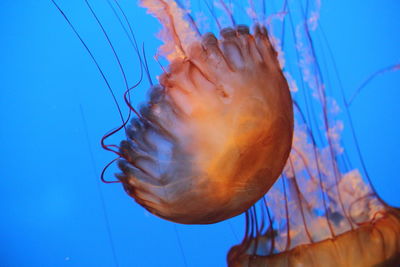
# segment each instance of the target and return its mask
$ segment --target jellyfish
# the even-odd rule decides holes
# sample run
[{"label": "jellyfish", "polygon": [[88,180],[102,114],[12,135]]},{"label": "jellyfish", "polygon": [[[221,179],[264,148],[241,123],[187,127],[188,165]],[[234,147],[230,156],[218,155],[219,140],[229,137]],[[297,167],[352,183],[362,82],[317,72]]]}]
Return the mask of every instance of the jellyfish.
[{"label": "jellyfish", "polygon": [[[164,42],[158,53],[169,61],[169,66],[159,78],[159,84],[151,87],[148,100],[138,112],[130,104],[128,95],[127,104],[137,117],[120,128],[126,130],[126,140],[122,141],[117,152],[120,172],[117,176],[130,196],[151,213],[170,221],[187,224],[206,224],[218,222],[246,212],[246,229],[243,241],[230,249],[227,258],[228,266],[397,266],[400,262],[400,211],[386,204],[376,193],[361,154],[349,107],[354,99],[346,99],[340,89],[335,92],[324,79],[326,73],[322,71],[311,33],[318,27],[319,1],[283,1],[277,10],[267,13],[268,1],[215,1],[218,12],[210,2],[204,0],[204,6],[220,32],[220,37],[202,30],[204,26],[196,22],[187,4],[171,0],[141,0],[141,4],[162,23],[163,29],[159,36]],[[340,139],[344,124],[348,125],[357,154],[356,164],[343,147]],[[245,12],[251,22],[246,25],[236,23],[233,10],[234,6]],[[286,61],[287,50],[291,50],[298,61]],[[372,76],[399,69],[399,64],[378,72]]]},{"label": "jellyfish", "polygon": [[123,171],[118,176],[128,194],[149,211],[163,218],[176,222],[190,224],[205,224],[218,222],[243,213],[265,194],[281,173],[291,147],[293,127],[292,103],[287,83],[282,74],[275,52],[268,38],[265,28],[255,27],[255,34],[250,34],[247,26],[223,29],[220,41],[211,33],[197,37],[182,18],[182,12],[173,1],[142,1],[142,5],[161,20],[165,26],[165,35],[173,40],[160,49],[170,61],[169,70],[159,78],[161,84],[151,87],[149,103],[141,108],[139,118],[133,120],[127,128],[128,139],[121,142],[119,167]]}]

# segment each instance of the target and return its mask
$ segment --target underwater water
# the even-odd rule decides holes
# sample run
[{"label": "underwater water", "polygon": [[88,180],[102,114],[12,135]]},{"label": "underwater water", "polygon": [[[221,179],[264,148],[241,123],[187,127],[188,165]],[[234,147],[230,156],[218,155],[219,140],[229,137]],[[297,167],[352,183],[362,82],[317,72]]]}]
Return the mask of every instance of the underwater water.
[{"label": "underwater water", "polygon": [[[199,226],[178,225],[157,218],[132,201],[118,184],[108,185],[100,183],[99,174],[105,166],[114,156],[100,148],[100,139],[105,133],[120,123],[116,107],[98,71],[79,41],[50,1],[15,1],[3,0],[0,4],[1,52],[0,141],[2,145],[2,154],[0,162],[0,190],[2,215],[0,222],[0,266],[225,266],[227,252],[231,246],[240,242],[243,234],[244,220],[242,216],[215,225]],[[393,1],[355,1],[350,4],[346,1],[322,2],[320,22],[329,41],[346,92],[350,95],[370,75],[380,69],[400,62],[399,2]],[[373,80],[356,99],[351,108],[357,135],[368,170],[379,195],[391,205],[400,206],[398,169],[400,162],[398,155],[399,141],[400,106],[398,102],[400,78],[399,72],[389,72]],[[83,1],[60,1],[60,5],[89,45],[120,98],[124,90],[120,72],[105,38]],[[160,43],[155,36],[160,24],[133,1],[120,1],[129,18],[139,43],[144,42],[153,79],[162,71],[152,57]],[[115,43],[117,50],[121,53],[130,84],[137,82],[139,69],[137,58],[105,1],[93,1],[94,6]],[[133,93],[134,101],[142,102],[149,84],[146,79]],[[111,178],[117,168],[111,168],[107,176]]]}]

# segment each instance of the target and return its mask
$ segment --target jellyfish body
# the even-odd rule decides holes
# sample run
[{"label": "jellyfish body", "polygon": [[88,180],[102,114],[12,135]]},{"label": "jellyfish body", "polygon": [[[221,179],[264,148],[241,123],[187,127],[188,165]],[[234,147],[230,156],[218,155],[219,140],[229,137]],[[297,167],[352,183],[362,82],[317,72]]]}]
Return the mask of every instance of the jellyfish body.
[{"label": "jellyfish body", "polygon": [[290,151],[293,128],[293,116],[291,99],[287,83],[281,72],[275,51],[270,43],[265,29],[256,26],[254,35],[250,34],[248,27],[240,26],[235,29],[227,28],[222,31],[222,37],[219,41],[213,34],[205,34],[200,42],[191,42],[185,57],[172,60],[169,72],[160,76],[160,85],[154,86],[151,90],[149,103],[141,109],[141,117],[134,120],[128,128],[128,140],[121,142],[120,151],[124,159],[119,164],[123,174],[118,175],[129,195],[149,211],[156,215],[171,221],[188,224],[202,224],[213,223],[230,218],[244,212],[263,196],[273,184],[282,171]]}]

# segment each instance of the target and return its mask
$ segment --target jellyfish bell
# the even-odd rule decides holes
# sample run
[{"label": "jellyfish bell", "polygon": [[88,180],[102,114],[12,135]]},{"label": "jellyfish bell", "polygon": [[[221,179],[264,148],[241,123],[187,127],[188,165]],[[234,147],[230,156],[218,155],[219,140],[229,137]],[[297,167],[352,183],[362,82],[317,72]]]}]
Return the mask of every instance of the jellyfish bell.
[{"label": "jellyfish bell", "polygon": [[328,239],[315,243],[297,246],[290,250],[281,253],[270,255],[253,255],[253,253],[248,254],[240,252],[241,247],[236,247],[232,248],[228,256],[229,266],[278,266],[282,267],[289,266],[363,266],[398,266],[400,263],[399,243],[398,238],[400,235],[400,211],[394,209],[385,213],[382,218],[372,222],[363,224],[356,229],[337,236],[332,239]]},{"label": "jellyfish bell", "polygon": [[[118,164],[123,173],[117,176],[123,183],[125,189],[137,202],[155,215],[174,222],[189,224],[206,224],[218,222],[243,213],[264,195],[276,180],[282,171],[290,151],[293,129],[293,115],[291,98],[287,83],[281,71],[276,53],[269,40],[265,28],[256,26],[252,35],[246,26],[239,26],[235,28],[226,28],[221,31],[221,38],[217,39],[213,34],[204,34],[200,41],[192,40],[185,50],[179,51],[185,57],[173,57],[168,72],[160,76],[160,84],[151,89],[149,102],[141,110],[140,118],[134,119],[128,127],[128,139],[120,143],[120,151],[123,158]],[[183,41],[178,35],[175,40]],[[174,22],[171,27],[176,27]]]}]

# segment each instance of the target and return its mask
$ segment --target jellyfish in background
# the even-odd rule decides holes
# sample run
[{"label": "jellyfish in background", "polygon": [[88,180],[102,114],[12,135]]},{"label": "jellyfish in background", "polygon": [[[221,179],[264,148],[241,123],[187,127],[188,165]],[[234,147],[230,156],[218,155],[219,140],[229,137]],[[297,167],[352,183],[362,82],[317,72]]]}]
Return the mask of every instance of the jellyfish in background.
[{"label": "jellyfish in background", "polygon": [[[119,154],[122,173],[118,175],[128,193],[140,204],[153,213],[163,218],[180,223],[215,223],[246,211],[246,234],[241,244],[232,247],[228,255],[228,266],[398,266],[400,262],[400,213],[398,209],[388,206],[376,193],[369,181],[369,176],[359,149],[349,107],[355,98],[346,99],[338,82],[333,89],[326,80],[313,44],[312,32],[318,29],[319,1],[283,1],[272,8],[267,1],[204,1],[202,15],[211,18],[209,24],[214,23],[220,32],[219,39],[205,31],[206,26],[198,22],[187,3],[170,0],[144,0],[140,3],[161,21],[164,27],[160,37],[165,43],[159,53],[170,61],[169,69],[159,78],[160,84],[151,88],[149,101],[126,128],[127,139],[121,143]],[[354,159],[346,153],[340,139],[344,126],[349,127],[353,140],[353,147],[358,153],[358,158]],[[253,31],[239,22],[237,12],[248,17],[253,25]],[[379,74],[400,68],[396,65],[383,70]]]}]

